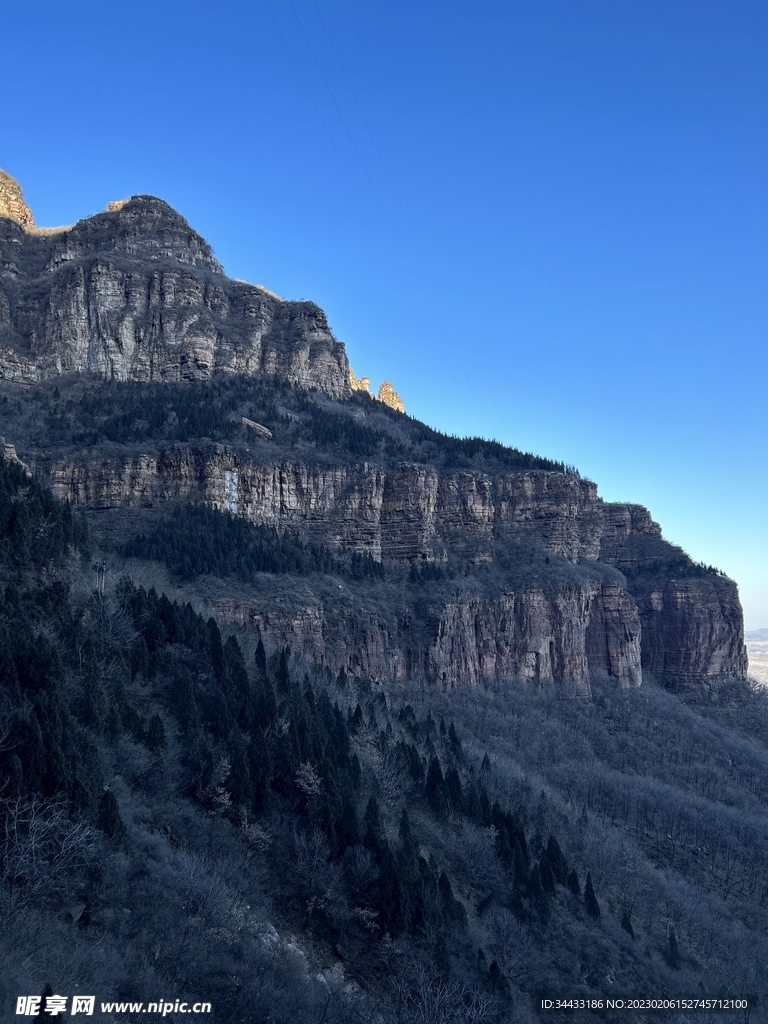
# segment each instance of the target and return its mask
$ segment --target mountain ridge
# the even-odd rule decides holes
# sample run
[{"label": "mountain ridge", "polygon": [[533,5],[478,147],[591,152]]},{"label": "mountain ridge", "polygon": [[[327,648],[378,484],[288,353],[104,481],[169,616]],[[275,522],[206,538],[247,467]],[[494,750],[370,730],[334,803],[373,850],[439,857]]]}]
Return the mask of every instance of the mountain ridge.
[{"label": "mountain ridge", "polygon": [[[433,587],[427,603],[406,578],[401,609],[391,598],[354,598],[358,612],[340,616],[318,579],[309,602],[270,607],[257,595],[244,605],[218,601],[217,613],[259,625],[268,639],[345,671],[385,679],[417,677],[455,687],[512,676],[588,694],[592,671],[605,671],[623,686],[638,685],[645,670],[675,687],[709,685],[747,673],[741,611],[735,584],[713,570],[704,570],[662,538],[660,528],[642,506],[603,503],[592,484],[560,465],[482,441],[450,439],[399,413],[396,393],[385,404],[362,390],[320,307],[308,302],[285,302],[262,288],[227,279],[207,243],[164,201],[144,195],[120,202],[54,236],[29,233],[19,189],[0,211],[0,303],[0,378],[5,378],[6,415],[0,415],[0,429],[62,499],[91,513],[201,503],[254,524],[297,532],[307,540],[373,558],[396,580],[409,568],[433,565],[463,581],[454,595]],[[31,400],[39,404],[25,435],[19,413]],[[257,423],[272,437],[257,437],[246,423]],[[131,386],[167,389],[131,394]]]}]

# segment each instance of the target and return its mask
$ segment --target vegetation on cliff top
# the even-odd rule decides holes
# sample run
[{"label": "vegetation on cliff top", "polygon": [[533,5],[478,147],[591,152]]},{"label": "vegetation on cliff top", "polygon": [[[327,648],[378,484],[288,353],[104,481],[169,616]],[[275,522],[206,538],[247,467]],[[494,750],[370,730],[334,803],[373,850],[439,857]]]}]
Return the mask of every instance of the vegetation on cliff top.
[{"label": "vegetation on cliff top", "polygon": [[309,393],[276,380],[220,374],[209,381],[178,384],[138,384],[76,378],[45,382],[34,391],[31,405],[4,394],[0,400],[0,411],[14,417],[14,440],[20,444],[28,438],[39,448],[108,444],[127,444],[198,441],[202,439],[244,447],[256,442],[255,436],[240,422],[243,416],[269,427],[275,437],[270,447],[275,453],[290,450],[313,457],[323,454],[338,459],[373,459],[384,463],[404,460],[422,462],[445,468],[475,468],[483,471],[544,470],[577,474],[573,467],[480,438],[461,438],[445,435],[358,392],[345,403],[335,403],[316,393]]}]

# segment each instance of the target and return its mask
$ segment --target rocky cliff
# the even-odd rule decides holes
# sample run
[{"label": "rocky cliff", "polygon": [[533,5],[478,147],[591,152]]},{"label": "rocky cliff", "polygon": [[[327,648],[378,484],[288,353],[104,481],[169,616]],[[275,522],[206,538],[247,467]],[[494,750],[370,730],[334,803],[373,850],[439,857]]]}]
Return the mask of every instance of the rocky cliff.
[{"label": "rocky cliff", "polygon": [[[176,501],[199,502],[259,524],[297,532],[309,540],[364,553],[391,566],[464,565],[460,583],[431,588],[428,599],[374,601],[369,586],[363,599],[352,588],[320,598],[306,584],[276,599],[268,589],[246,599],[215,598],[217,612],[235,621],[257,625],[270,640],[332,667],[381,679],[414,675],[453,686],[509,676],[562,684],[574,693],[588,692],[590,670],[601,669],[626,686],[639,684],[643,667],[678,688],[746,673],[740,609],[735,585],[723,576],[701,570],[661,538],[660,528],[640,506],[602,503],[593,483],[565,473],[540,471],[499,474],[443,471],[414,463],[378,465],[367,462],[315,465],[302,461],[257,459],[226,445],[172,445],[130,456],[60,459],[50,466],[50,482],[58,497],[88,509],[157,508]],[[672,564],[680,578],[667,579],[658,560]]]},{"label": "rocky cliff", "polygon": [[[551,587],[532,585],[491,597],[459,590],[447,601],[434,600],[428,607],[415,610],[406,603],[371,608],[370,595],[362,602],[352,589],[323,601],[307,587],[277,596],[267,592],[249,600],[213,596],[207,602],[220,618],[246,626],[256,626],[272,641],[332,669],[377,680],[419,678],[448,687],[470,686],[489,679],[521,678],[538,685],[555,684],[576,696],[590,693],[590,669],[601,668],[625,687],[641,683],[640,628],[636,606],[619,588],[590,579]],[[587,639],[589,634],[600,635],[602,649],[592,651]]]},{"label": "rocky cliff", "polygon": [[644,669],[677,688],[712,683],[747,672],[741,614],[735,583],[699,565],[664,540],[659,526],[642,506],[602,503],[595,485],[564,466],[490,442],[446,437],[402,415],[402,402],[386,381],[374,400],[367,377],[358,382],[321,309],[309,302],[286,302],[264,288],[227,279],[204,240],[169,205],[154,197],[136,196],[67,229],[47,233],[36,228],[16,181],[0,175],[0,431],[61,499],[90,512],[96,533],[109,518],[112,544],[127,539],[119,515],[144,516],[188,503],[200,504],[337,551],[367,556],[384,568],[378,579],[336,581],[320,574],[276,582],[268,576],[244,591],[200,582],[207,601],[222,617],[257,625],[268,639],[331,667],[382,681],[413,676],[452,687],[514,676],[587,694],[592,671],[606,672],[624,686],[638,685]]},{"label": "rocky cliff", "polygon": [[[365,461],[318,465],[296,460],[258,461],[220,443],[202,446],[173,444],[152,453],[96,458],[69,457],[52,463],[49,480],[56,495],[78,506],[99,509],[128,505],[152,507],[174,500],[200,501],[255,523],[299,531],[308,538],[370,554],[377,560],[399,563],[446,563],[449,554],[477,564],[494,561],[496,541],[534,544],[544,552],[574,563],[599,560],[606,520],[611,527],[615,518],[631,519],[630,506],[603,505],[592,482],[559,473],[535,472],[491,476],[483,473],[441,472],[434,467],[405,462],[386,467]],[[648,518],[631,526],[632,531],[646,529],[658,537],[659,526]],[[618,544],[611,532],[610,545]]]},{"label": "rocky cliff", "polygon": [[318,389],[337,399],[350,394],[347,358],[343,346],[333,338],[323,311],[311,302],[285,302],[263,288],[226,278],[207,244],[165,201],[141,195],[51,235],[33,230],[32,216],[15,181],[3,173],[0,177],[0,378],[28,383],[64,373],[90,371],[112,379],[136,381],[206,379],[216,372],[274,376],[301,387]]}]

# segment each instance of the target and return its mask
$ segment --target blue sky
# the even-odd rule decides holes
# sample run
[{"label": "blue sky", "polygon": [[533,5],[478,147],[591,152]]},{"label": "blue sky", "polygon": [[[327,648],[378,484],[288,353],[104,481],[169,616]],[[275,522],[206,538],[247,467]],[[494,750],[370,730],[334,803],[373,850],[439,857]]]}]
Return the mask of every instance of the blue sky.
[{"label": "blue sky", "polygon": [[766,468],[768,217],[768,7],[760,0],[410,0],[165,0],[104,3],[27,1],[4,8],[4,108],[0,166],[19,179],[40,225],[69,223],[131,193],[154,193],[168,200],[208,239],[229,275],[261,283],[288,298],[311,298],[324,307],[358,374],[392,381],[411,413],[448,432],[481,434],[573,464],[597,482],[605,499],[642,502],[691,556],[720,566],[739,582],[749,629],[768,625],[768,474]]}]

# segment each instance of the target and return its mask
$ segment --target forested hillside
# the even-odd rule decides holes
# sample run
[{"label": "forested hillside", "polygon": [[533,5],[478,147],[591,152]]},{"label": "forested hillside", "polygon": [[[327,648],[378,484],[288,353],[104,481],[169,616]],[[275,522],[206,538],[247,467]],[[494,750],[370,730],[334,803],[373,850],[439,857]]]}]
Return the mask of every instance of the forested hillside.
[{"label": "forested hillside", "polygon": [[[450,692],[411,684],[384,688],[269,649],[255,631],[228,631],[188,602],[174,601],[131,576],[131,564],[89,540],[85,524],[15,464],[0,461],[0,817],[0,1001],[7,1016],[20,993],[89,991],[102,1000],[205,999],[219,1023],[532,1021],[531,995],[764,993],[768,955],[768,702],[743,681],[680,698],[653,684],[626,691],[596,671],[591,699],[568,699],[554,689],[508,683]],[[280,558],[295,572],[303,559],[341,558],[336,571],[365,573],[364,564],[233,523],[231,542],[244,546],[243,572],[280,572]],[[224,550],[202,544],[180,568],[183,575],[238,572]],[[141,552],[147,558],[180,559],[166,520]],[[180,532],[206,529],[205,511],[180,522]],[[147,1019],[126,1011],[112,1019]]]},{"label": "forested hillside", "polygon": [[316,393],[308,393],[278,380],[227,375],[209,381],[178,384],[140,384],[95,380],[86,375],[43,383],[29,395],[10,389],[0,397],[0,414],[12,417],[15,443],[30,441],[39,451],[108,442],[130,445],[140,443],[185,442],[204,438],[220,442],[248,444],[256,438],[242,422],[243,415],[271,429],[277,450],[303,450],[357,458],[408,459],[427,461],[450,468],[513,469],[575,471],[561,463],[480,438],[451,437],[392,410],[366,393],[356,392],[346,403],[335,403]]}]

